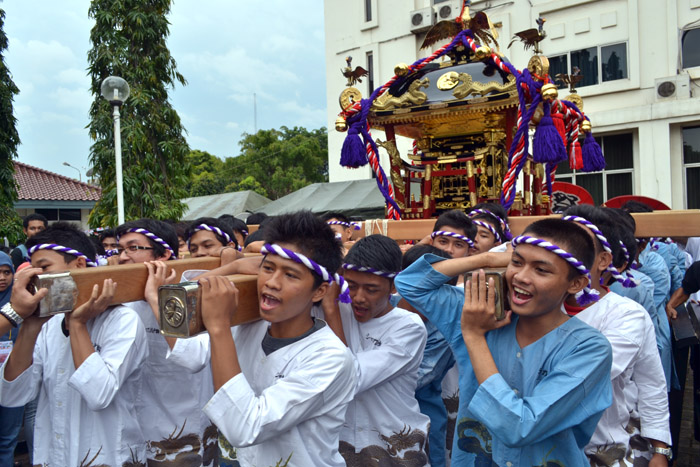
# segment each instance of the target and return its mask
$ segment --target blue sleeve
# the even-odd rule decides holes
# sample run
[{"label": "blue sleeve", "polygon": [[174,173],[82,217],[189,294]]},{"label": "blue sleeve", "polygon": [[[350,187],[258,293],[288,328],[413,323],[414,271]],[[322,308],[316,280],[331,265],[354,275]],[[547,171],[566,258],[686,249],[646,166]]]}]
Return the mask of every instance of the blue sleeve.
[{"label": "blue sleeve", "polygon": [[671,277],[664,261],[657,253],[649,252],[642,261],[642,272],[649,276],[654,283],[654,301],[657,308],[665,311],[665,303],[670,292],[671,282]]},{"label": "blue sleeve", "polygon": [[451,278],[435,270],[431,264],[445,259],[428,253],[416,261],[398,275],[395,279],[395,287],[400,295],[435,325],[449,343],[453,343],[462,339],[460,321],[464,300],[464,293],[463,289],[446,284]]},{"label": "blue sleeve", "polygon": [[601,335],[591,337],[577,344],[553,366],[552,370],[538,382],[530,396],[522,397],[515,393],[500,373],[494,374],[481,384],[469,403],[468,410],[482,423],[486,426],[494,438],[498,438],[510,447],[523,447],[540,442],[564,430],[577,426],[591,437],[603,411],[612,403],[612,392],[610,376],[612,357],[611,347]]}]

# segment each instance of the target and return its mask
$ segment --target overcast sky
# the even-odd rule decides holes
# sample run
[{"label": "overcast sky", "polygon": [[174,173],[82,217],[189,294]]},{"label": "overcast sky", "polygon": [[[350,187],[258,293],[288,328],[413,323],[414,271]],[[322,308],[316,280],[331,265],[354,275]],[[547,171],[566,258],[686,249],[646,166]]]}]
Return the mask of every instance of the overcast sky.
[{"label": "overcast sky", "polygon": [[[186,137],[191,148],[204,150],[221,157],[238,155],[240,134],[254,132],[253,92],[257,94],[257,129],[300,126],[314,129],[326,125],[323,0],[274,0],[249,2],[226,0],[175,0],[169,19],[171,24],[168,47],[188,85],[176,87],[169,96],[187,131]],[[78,174],[74,169],[61,165],[65,161],[81,170],[84,181],[91,142],[86,129],[89,107],[92,101],[87,74],[87,52],[90,47],[89,34],[94,22],[87,17],[90,0],[5,0],[0,5],[6,12],[5,31],[9,39],[6,62],[20,91],[14,102],[20,138],[19,161],[76,178]]]}]

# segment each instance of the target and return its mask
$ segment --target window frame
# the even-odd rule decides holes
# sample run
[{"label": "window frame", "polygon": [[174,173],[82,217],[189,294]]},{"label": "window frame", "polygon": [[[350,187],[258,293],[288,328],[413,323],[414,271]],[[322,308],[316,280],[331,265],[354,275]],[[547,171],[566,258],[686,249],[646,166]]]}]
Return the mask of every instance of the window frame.
[{"label": "window frame", "polygon": [[700,63],[696,65],[687,67],[684,63],[683,48],[683,38],[684,34],[688,33],[688,32],[696,30],[700,30],[700,26],[686,29],[681,29],[679,32],[679,50],[680,62],[681,70],[689,70],[700,69]]},{"label": "window frame", "polygon": [[[688,195],[687,169],[692,168],[700,168],[700,161],[696,162],[689,163],[685,163],[684,155],[681,149],[682,176],[683,178],[683,188],[684,208],[689,210]],[[683,130],[687,129],[696,128],[700,128],[700,125],[689,125],[691,126],[681,127],[681,147],[682,149],[684,144],[683,134]]]},{"label": "window frame", "polygon": [[[590,172],[581,172],[579,173],[575,170],[565,173],[555,172],[555,181],[559,181],[568,182],[578,186],[581,186],[576,183],[576,177],[577,173],[581,176],[601,175],[602,179],[603,197],[602,204],[609,200],[607,184],[607,175],[630,174],[631,178],[632,191],[631,195],[635,193],[635,188],[636,184],[635,177],[634,134],[635,133],[627,130],[622,132],[608,133],[596,136],[602,139],[602,144],[603,154],[605,154],[605,138],[620,135],[629,135],[633,138],[631,139],[632,159],[632,168],[610,169],[604,169],[600,171]],[[560,164],[568,164],[568,161],[564,161]]]},{"label": "window frame", "polygon": [[[630,49],[628,40],[598,44],[594,46],[583,46],[574,50],[570,50],[563,52],[555,53],[547,56],[547,59],[561,56],[565,56],[567,61],[567,74],[571,74],[571,68],[572,64],[571,53],[574,52],[591,48],[596,46],[597,52],[597,83],[585,85],[577,85],[576,89],[592,88],[594,86],[606,85],[617,82],[630,81]],[[602,54],[602,48],[621,44],[624,44],[626,57],[625,64],[627,78],[623,78],[607,81],[603,81]],[[557,85],[559,89],[565,89],[567,85]]]}]

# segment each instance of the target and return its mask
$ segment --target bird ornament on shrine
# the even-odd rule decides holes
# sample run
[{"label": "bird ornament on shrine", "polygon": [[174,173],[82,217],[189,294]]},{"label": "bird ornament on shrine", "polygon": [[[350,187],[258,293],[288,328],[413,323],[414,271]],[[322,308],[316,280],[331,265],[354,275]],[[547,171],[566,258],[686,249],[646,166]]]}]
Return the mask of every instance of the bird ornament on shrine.
[{"label": "bird ornament on shrine", "polygon": [[341,69],[343,75],[348,81],[346,85],[348,87],[353,86],[358,82],[363,82],[360,78],[364,76],[368,76],[368,71],[362,67],[358,66],[353,70],[351,65],[352,61],[352,57],[347,55],[346,60],[347,66]]}]

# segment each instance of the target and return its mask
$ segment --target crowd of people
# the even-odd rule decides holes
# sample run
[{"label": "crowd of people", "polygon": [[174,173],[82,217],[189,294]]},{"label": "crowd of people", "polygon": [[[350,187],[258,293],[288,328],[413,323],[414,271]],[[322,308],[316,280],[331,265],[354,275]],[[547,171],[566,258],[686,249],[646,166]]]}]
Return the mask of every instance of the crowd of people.
[{"label": "crowd of people", "polygon": [[[0,467],[14,465],[13,454],[23,426],[32,465],[53,466],[449,466],[667,466],[677,454],[682,396],[689,348],[678,348],[672,337],[670,321],[700,287],[700,238],[636,238],[634,213],[651,211],[645,204],[631,202],[619,209],[578,205],[555,217],[536,221],[514,238],[504,208],[492,203],[441,213],[428,236],[403,245],[379,233],[354,240],[358,225],[339,212],[316,216],[307,210],[273,217],[255,214],[243,220],[227,215],[181,223],[142,219],[88,233],[66,222],[49,223],[37,213],[24,218],[25,243],[0,255]],[[34,312],[49,290],[27,288],[36,274],[142,262],[149,271],[142,300],[110,306],[120,285],[108,278],[71,312],[43,318]],[[207,332],[188,339],[165,337],[159,329],[158,287],[183,280],[197,280],[201,291],[201,316]],[[256,274],[260,321],[231,327],[231,315],[237,309],[239,292],[226,275]],[[182,257],[219,256],[221,266],[210,271],[187,271],[178,278],[167,262]],[[501,274],[505,288],[495,282]]]}]

